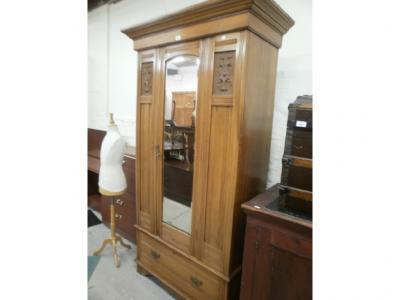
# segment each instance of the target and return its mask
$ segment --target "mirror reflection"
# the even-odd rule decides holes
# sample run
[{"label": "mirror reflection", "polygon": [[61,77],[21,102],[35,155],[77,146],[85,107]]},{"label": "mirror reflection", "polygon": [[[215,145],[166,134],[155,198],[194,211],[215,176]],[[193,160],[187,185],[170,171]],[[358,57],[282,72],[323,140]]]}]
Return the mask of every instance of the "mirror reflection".
[{"label": "mirror reflection", "polygon": [[196,102],[197,97],[198,71],[199,59],[194,56],[181,55],[169,60],[166,65],[164,131],[164,167],[163,216],[162,220],[166,223],[190,234],[191,231],[193,173],[195,134]]}]

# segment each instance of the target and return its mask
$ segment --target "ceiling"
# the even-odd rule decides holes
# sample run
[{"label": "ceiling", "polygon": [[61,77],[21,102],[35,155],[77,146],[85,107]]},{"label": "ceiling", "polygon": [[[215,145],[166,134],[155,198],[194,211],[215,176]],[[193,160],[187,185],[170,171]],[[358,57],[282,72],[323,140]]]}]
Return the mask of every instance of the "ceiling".
[{"label": "ceiling", "polygon": [[122,1],[123,0],[87,0],[88,7],[88,11],[90,11],[98,7],[108,3],[112,4],[115,3]]},{"label": "ceiling", "polygon": [[90,11],[97,7],[107,3],[107,0],[87,0],[88,7],[88,11]]}]

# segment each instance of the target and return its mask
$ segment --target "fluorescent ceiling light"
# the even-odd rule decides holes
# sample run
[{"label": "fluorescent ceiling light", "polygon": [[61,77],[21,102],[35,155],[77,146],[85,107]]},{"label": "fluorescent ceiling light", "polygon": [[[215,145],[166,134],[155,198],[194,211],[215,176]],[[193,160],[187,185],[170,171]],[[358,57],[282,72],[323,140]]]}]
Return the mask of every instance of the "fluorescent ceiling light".
[{"label": "fluorescent ceiling light", "polygon": [[180,63],[185,61],[185,58],[182,56],[178,56],[174,58],[174,60],[173,58],[171,62],[174,63]]}]

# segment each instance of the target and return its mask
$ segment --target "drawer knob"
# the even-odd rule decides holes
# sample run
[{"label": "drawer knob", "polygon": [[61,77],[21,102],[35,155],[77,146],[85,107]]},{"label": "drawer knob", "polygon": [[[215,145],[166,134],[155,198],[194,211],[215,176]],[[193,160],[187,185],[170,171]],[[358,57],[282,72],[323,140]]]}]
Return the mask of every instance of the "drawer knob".
[{"label": "drawer knob", "polygon": [[193,286],[197,288],[199,288],[203,283],[202,281],[197,278],[193,276],[192,275],[190,279],[191,279],[192,286]]},{"label": "drawer knob", "polygon": [[255,246],[256,250],[258,250],[260,246],[260,243],[257,239],[255,242]]},{"label": "drawer knob", "polygon": [[153,250],[151,250],[150,253],[154,260],[155,259],[159,259],[160,258],[160,254],[157,252]]},{"label": "drawer knob", "polygon": [[116,205],[117,204],[121,206],[123,206],[124,202],[124,201],[120,199],[116,199],[115,203],[116,201]]},{"label": "drawer knob", "polygon": [[116,212],[115,217],[116,219],[121,220],[122,219],[122,215],[117,213]]}]

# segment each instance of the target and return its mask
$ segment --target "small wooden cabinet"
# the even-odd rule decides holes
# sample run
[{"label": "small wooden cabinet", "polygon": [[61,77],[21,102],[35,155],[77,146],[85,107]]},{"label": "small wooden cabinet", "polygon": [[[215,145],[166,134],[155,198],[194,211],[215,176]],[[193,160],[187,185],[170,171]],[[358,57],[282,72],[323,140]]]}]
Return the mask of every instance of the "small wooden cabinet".
[{"label": "small wooden cabinet", "polygon": [[307,300],[312,299],[312,225],[310,221],[288,215],[273,209],[274,203],[279,197],[278,184],[241,206],[247,214],[247,219],[241,288],[241,300]]},{"label": "small wooden cabinet", "polygon": [[[153,274],[179,295],[187,299],[235,299],[239,297],[239,288],[245,219],[240,207],[241,203],[265,190],[272,127],[277,59],[283,36],[295,22],[274,2],[269,0],[226,0],[222,1],[208,1],[155,21],[122,31],[134,41],[134,49],[138,51],[137,140],[136,180],[137,244],[137,265],[140,272]],[[172,124],[177,128],[169,128],[167,124]]]}]

